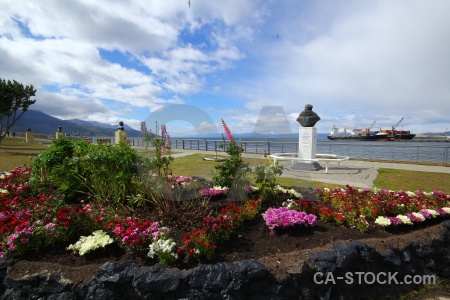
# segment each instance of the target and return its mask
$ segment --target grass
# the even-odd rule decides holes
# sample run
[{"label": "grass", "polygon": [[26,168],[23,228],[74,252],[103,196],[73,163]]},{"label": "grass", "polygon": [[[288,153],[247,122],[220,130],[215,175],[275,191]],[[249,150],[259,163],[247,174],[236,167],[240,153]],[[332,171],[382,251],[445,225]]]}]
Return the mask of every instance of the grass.
[{"label": "grass", "polygon": [[[221,162],[207,161],[203,161],[204,154],[195,154],[188,156],[180,157],[175,159],[173,165],[173,174],[177,175],[190,176],[188,177],[196,176],[211,180],[213,175],[214,166]],[[280,177],[276,179],[278,183],[283,186],[288,186],[307,187],[311,186],[316,187],[330,187],[330,184],[315,181],[301,180],[294,178]],[[257,158],[248,158],[244,157],[243,160],[250,165],[249,166],[253,167],[259,164],[267,162],[267,159]],[[227,157],[225,156],[218,155],[218,157]],[[338,185],[333,185],[334,188]]]},{"label": "grass", "polygon": [[440,190],[445,193],[450,194],[450,173],[439,173],[427,172],[387,169],[379,169],[377,178],[374,182],[374,186],[381,188],[384,188],[392,190],[400,190],[413,191],[420,190],[427,191]]},{"label": "grass", "polygon": [[[381,188],[392,190],[401,190],[412,191],[421,190],[426,191],[441,190],[442,192],[450,194],[450,174],[391,169],[379,169],[377,178],[374,182],[374,186]],[[35,157],[49,146],[49,140],[43,142],[48,144],[42,144],[37,140],[33,143],[24,143],[24,138],[16,138],[8,137],[3,139],[0,148],[0,171],[10,170],[18,166],[30,166]],[[204,154],[195,154],[193,155],[175,158],[172,168],[174,175],[192,176],[196,176],[211,180],[215,165],[221,162],[207,161],[203,161]],[[280,185],[287,186],[310,187],[336,187],[339,185],[319,182],[315,181],[301,180],[293,178],[279,177],[277,180]],[[267,161],[261,158],[244,158],[244,161],[254,166]],[[152,155],[151,151],[144,155]],[[215,156],[213,151],[210,156]],[[218,157],[227,157],[220,155]]]},{"label": "grass", "polygon": [[0,171],[10,170],[18,166],[30,166],[34,158],[43,151],[48,148],[49,144],[39,144],[42,141],[36,140],[32,143],[25,143],[23,138],[17,138],[7,137],[2,140],[0,147]]}]

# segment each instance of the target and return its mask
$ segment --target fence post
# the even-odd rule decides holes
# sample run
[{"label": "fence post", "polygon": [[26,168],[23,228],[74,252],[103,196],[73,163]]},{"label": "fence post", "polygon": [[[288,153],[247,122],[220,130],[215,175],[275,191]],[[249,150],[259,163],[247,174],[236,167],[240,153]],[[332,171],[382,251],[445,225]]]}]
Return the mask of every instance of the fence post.
[{"label": "fence post", "polygon": [[268,155],[270,155],[270,142],[266,142],[268,143]]}]

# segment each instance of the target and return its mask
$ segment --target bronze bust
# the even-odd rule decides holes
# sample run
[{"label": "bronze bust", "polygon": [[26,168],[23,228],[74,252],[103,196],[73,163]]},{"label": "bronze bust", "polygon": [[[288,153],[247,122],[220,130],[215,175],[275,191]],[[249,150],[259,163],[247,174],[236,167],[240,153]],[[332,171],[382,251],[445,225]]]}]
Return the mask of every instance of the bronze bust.
[{"label": "bronze bust", "polygon": [[316,113],[312,111],[313,106],[309,104],[306,104],[305,106],[305,110],[302,112],[301,112],[299,116],[296,120],[304,127],[314,127],[314,126],[320,119],[320,118]]}]

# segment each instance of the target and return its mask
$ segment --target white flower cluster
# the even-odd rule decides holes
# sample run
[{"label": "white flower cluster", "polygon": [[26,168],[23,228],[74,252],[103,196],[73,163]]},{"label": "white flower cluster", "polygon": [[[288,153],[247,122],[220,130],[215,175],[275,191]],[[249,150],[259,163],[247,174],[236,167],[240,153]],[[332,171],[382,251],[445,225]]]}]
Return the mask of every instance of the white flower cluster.
[{"label": "white flower cluster", "polygon": [[[423,209],[426,211],[430,214],[433,218],[439,216],[439,214],[436,210],[428,209]],[[445,209],[449,210],[449,211],[446,212],[449,212],[450,210],[450,209],[450,208],[448,208],[444,207],[443,209],[445,212]]]},{"label": "white flower cluster", "polygon": [[420,222],[425,221],[425,218],[422,214],[414,212],[415,213],[412,213],[413,216],[420,220]]},{"label": "white flower cluster", "polygon": [[216,190],[226,190],[230,188],[227,187],[213,186],[213,188],[211,189]]},{"label": "white flower cluster", "polygon": [[9,193],[8,190],[4,189],[0,189],[0,194],[8,194]]},{"label": "white flower cluster", "polygon": [[406,194],[410,197],[415,197],[416,195],[416,193],[415,192],[407,191]]},{"label": "white flower cluster", "polygon": [[389,218],[381,216],[380,216],[375,220],[375,224],[379,225],[384,227],[387,226],[391,225],[391,222]]},{"label": "white flower cluster", "polygon": [[402,224],[412,225],[412,222],[410,218],[404,215],[397,215],[397,218],[401,220],[400,221],[402,222]]},{"label": "white flower cluster", "polygon": [[0,179],[3,179],[8,177],[12,174],[9,172],[4,172],[1,176],[0,174]]},{"label": "white flower cluster", "polygon": [[284,188],[279,185],[277,185],[275,189],[283,193],[288,194],[292,196],[297,198],[301,198],[303,197],[300,193],[293,189],[288,189]]},{"label": "white flower cluster", "polygon": [[71,250],[75,253],[80,253],[78,254],[82,256],[87,253],[101,247],[104,247],[114,242],[112,238],[107,235],[107,233],[102,230],[96,230],[92,235],[88,236],[81,236],[79,241],[74,244],[67,247],[67,250]]},{"label": "white flower cluster", "polygon": [[285,207],[289,208],[290,209],[295,209],[297,206],[295,202],[291,199],[286,200],[288,201],[282,203],[282,206]]},{"label": "white flower cluster", "polygon": [[150,244],[149,249],[148,256],[151,258],[158,257],[158,261],[162,264],[169,264],[177,259],[178,259],[178,255],[174,250],[176,246],[176,244],[171,238],[169,239],[165,239],[161,238],[157,240]]},{"label": "white flower cluster", "polygon": [[[410,216],[404,215],[398,215],[394,218],[390,218],[382,216],[378,216],[376,220],[375,219],[375,224],[385,227],[393,224],[395,225],[399,224],[401,224],[397,222],[400,221],[402,225],[403,224],[412,225],[413,223]],[[410,214],[416,219],[415,222],[422,222],[426,220],[426,215],[429,214],[428,218],[430,217],[434,218],[441,215],[442,214],[450,214],[450,207],[444,207],[440,209],[445,213],[439,213],[438,211],[431,209],[424,209],[420,211],[422,213],[419,213],[415,212]],[[395,218],[396,219],[398,219],[396,224]]]}]

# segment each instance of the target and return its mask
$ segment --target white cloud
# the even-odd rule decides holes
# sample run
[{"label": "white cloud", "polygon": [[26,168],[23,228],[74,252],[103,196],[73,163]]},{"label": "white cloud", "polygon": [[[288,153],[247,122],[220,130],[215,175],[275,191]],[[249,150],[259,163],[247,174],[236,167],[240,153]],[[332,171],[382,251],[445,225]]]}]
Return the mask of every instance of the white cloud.
[{"label": "white cloud", "polygon": [[[450,59],[450,20],[447,16],[450,6],[447,0],[382,0],[367,2],[354,0],[324,1],[276,1],[242,0],[221,1],[191,0],[191,7],[184,1],[175,0],[157,1],[98,1],[80,0],[67,2],[55,0],[33,1],[3,0],[0,16],[0,77],[34,85],[44,97],[40,97],[36,106],[59,116],[72,116],[86,113],[85,118],[141,120],[146,115],[130,116],[135,112],[147,113],[170,103],[183,103],[212,108],[211,112],[224,117],[232,122],[236,132],[251,132],[262,106],[281,105],[288,115],[298,115],[306,103],[311,103],[322,119],[317,125],[320,131],[326,131],[334,124],[340,127],[352,124],[362,127],[374,120],[383,126],[390,126],[405,116],[402,125],[418,131],[424,128],[431,131],[449,127],[447,112],[450,108]],[[104,58],[101,50],[115,58]],[[92,110],[85,109],[87,103],[91,104]]]},{"label": "white cloud", "polygon": [[[355,112],[367,116],[399,119],[402,115],[416,123],[432,123],[435,119],[444,117],[440,112],[450,110],[450,88],[447,82],[450,78],[450,62],[447,57],[450,52],[450,19],[445,15],[450,8],[450,3],[446,1],[378,1],[369,9],[358,8],[345,14],[345,18],[334,18],[335,22],[325,26],[326,31],[315,33],[312,39],[305,41],[281,41],[281,45],[273,43],[267,53],[268,57],[264,77],[257,77],[249,89],[253,95],[246,107],[253,108],[269,104],[276,98],[288,111],[301,110],[304,104],[311,103],[319,110],[332,114],[346,115]],[[345,6],[349,8],[356,3],[348,2]]]}]

